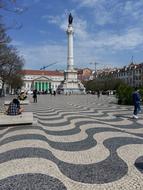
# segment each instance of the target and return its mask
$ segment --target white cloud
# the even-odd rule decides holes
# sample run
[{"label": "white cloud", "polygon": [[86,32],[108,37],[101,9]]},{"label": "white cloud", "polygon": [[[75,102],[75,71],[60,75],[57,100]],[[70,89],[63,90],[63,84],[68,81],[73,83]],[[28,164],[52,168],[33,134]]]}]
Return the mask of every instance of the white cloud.
[{"label": "white cloud", "polygon": [[[102,62],[108,63],[108,65],[113,63],[115,65],[114,59],[110,57],[114,54],[118,55],[119,51],[130,50],[134,50],[139,48],[139,46],[143,44],[143,40],[142,35],[143,31],[139,28],[134,28],[126,30],[124,33],[120,34],[121,35],[111,32],[99,32],[95,35],[87,33],[86,23],[84,24],[78,25],[79,28],[77,29],[78,33],[74,39],[74,59],[75,67],[90,67],[89,63],[95,60]],[[48,68],[50,69],[66,69],[67,59],[67,44],[64,45],[56,44],[51,43],[51,45],[47,45],[43,44],[35,46],[30,46],[19,42],[15,42],[19,47],[21,53],[24,57],[26,61],[26,65],[24,66],[27,68],[34,68],[39,69],[43,66],[45,65],[46,66],[56,61],[59,63],[51,67]],[[66,35],[65,38],[66,40]]]},{"label": "white cloud", "polygon": [[[138,47],[143,44],[143,40],[142,35],[143,31],[138,28],[134,28],[136,29],[129,29],[122,34],[118,35],[114,33],[109,32],[111,33],[100,32],[94,36],[87,33],[85,28],[85,34],[86,32],[85,38],[80,38],[77,36],[74,40],[74,59],[75,67],[89,67],[94,68],[88,63],[95,61],[99,62],[103,62],[103,64],[109,65],[117,65],[118,59],[119,59],[118,55],[119,51],[124,52],[124,50],[134,50],[139,49]],[[24,57],[26,61],[25,69],[26,68],[40,69],[43,65],[44,66],[48,65],[54,62],[59,62],[51,67],[47,68],[50,69],[66,69],[67,63],[67,44],[63,45],[58,44],[44,45],[43,44],[35,46],[26,45],[20,42],[14,42],[19,46],[18,50],[19,49],[21,53]],[[116,56],[116,58],[114,57],[112,56]]]},{"label": "white cloud", "polygon": [[[64,69],[66,65],[65,62],[66,62],[66,58],[65,53],[66,55],[66,50],[64,46],[52,45],[40,45],[34,46],[24,45],[20,47],[19,48],[20,52],[23,57],[24,57],[26,64],[25,63],[25,68],[28,68],[39,69],[43,66],[49,65],[50,64],[54,62],[58,62],[57,65],[58,68],[60,69],[60,68]],[[49,67],[49,69],[52,69],[52,67]]]},{"label": "white cloud", "polygon": [[39,33],[43,35],[47,35],[49,33],[45,30],[40,30]]},{"label": "white cloud", "polygon": [[[74,16],[75,19],[73,23],[74,28],[75,32],[75,35],[79,37],[77,38],[82,38],[82,39],[87,37],[88,33],[87,35],[87,24],[86,20],[83,20],[77,16],[77,14],[73,11],[71,11]],[[67,29],[68,21],[68,15],[64,14],[60,16],[47,15],[43,15],[42,18],[43,19],[44,19],[49,23],[56,24],[54,25],[60,26],[58,27],[64,31],[68,30]]]},{"label": "white cloud", "polygon": [[60,23],[60,16],[47,15],[43,15],[42,18],[42,19],[46,19],[49,23],[58,24]]},{"label": "white cloud", "polygon": [[[24,44],[19,42],[15,42],[15,45],[18,44],[18,48],[20,52],[20,54],[24,57],[25,61],[25,68],[28,69],[39,69],[43,66],[49,65],[50,64],[54,62],[59,62],[51,67],[47,68],[51,70],[58,69],[66,69],[67,67],[67,48],[66,43],[64,46],[60,45],[53,45],[55,44],[47,45],[43,45],[31,46],[27,44]],[[79,45],[79,43],[74,43],[74,63],[75,67],[87,67],[90,65],[86,65],[93,60],[95,60],[95,56],[97,59],[97,56],[92,53],[94,52],[90,50],[92,49],[87,49],[86,46],[86,44],[82,46]],[[95,51],[98,52],[98,50]]]},{"label": "white cloud", "polygon": [[[143,1],[139,0],[137,2],[133,1],[119,1],[109,0],[107,3],[107,0],[72,0],[85,7],[90,7],[90,11],[92,8],[91,14],[93,14],[93,20],[87,21],[86,18],[82,15],[79,16],[75,10],[71,10],[74,17],[73,27],[75,32],[74,37],[74,61],[76,67],[88,67],[88,63],[95,60],[100,60],[113,64],[118,63],[117,58],[112,58],[113,54],[117,57],[119,52],[124,52],[125,50],[134,51],[140,50],[140,46],[143,45],[143,40],[142,36],[143,30],[140,26],[136,25],[136,26],[133,25],[129,26],[127,22],[125,27],[120,29],[120,32],[112,28],[105,29],[107,28],[102,28],[102,30],[89,31],[89,25],[97,26],[98,25],[102,25],[102,27],[107,24],[117,24],[116,20],[118,16],[124,17],[120,19],[124,22],[124,18],[130,16],[135,19],[141,17],[140,9],[143,4]],[[67,49],[66,44],[64,45],[57,44],[57,42],[55,42],[56,45],[51,44],[47,45],[31,46],[19,44],[21,47],[20,49],[26,60],[26,66],[29,68],[36,68],[38,69],[44,65],[47,65],[58,60],[58,64],[54,67],[60,69],[66,69],[67,57]],[[48,23],[57,25],[61,30],[66,31],[68,22],[67,19],[67,15],[63,14],[56,16],[50,15],[46,15],[42,16],[42,19],[45,19]],[[39,32],[44,33],[44,30]],[[66,39],[66,33],[65,35],[65,41]]]},{"label": "white cloud", "polygon": [[143,30],[142,30],[139,28],[131,28],[133,29],[129,29],[123,33],[119,35],[115,33],[104,33],[106,32],[100,33],[96,36],[95,41],[97,47],[107,47],[115,50],[119,50],[132,49],[139,47],[138,46],[143,44],[143,40],[142,36]]},{"label": "white cloud", "polygon": [[82,9],[83,7],[89,9],[90,14],[92,14],[93,18],[93,22],[98,25],[104,25],[112,23],[116,23],[125,19],[128,20],[135,21],[139,21],[137,20],[143,21],[143,15],[142,11],[143,7],[143,1],[141,0],[136,1],[132,0],[121,1],[119,0],[96,0],[74,0],[72,1],[77,3],[78,8]]},{"label": "white cloud", "polygon": [[64,14],[60,16],[58,15],[59,16],[47,15],[43,15],[42,18],[43,19],[47,21],[47,22],[51,24],[55,24],[59,26],[62,30],[65,30],[66,28],[67,23],[66,16],[65,14]]},{"label": "white cloud", "polygon": [[87,39],[88,35],[87,28],[87,24],[86,20],[81,20],[81,19],[77,17],[76,21],[74,25],[75,32],[75,36],[81,39]]},{"label": "white cloud", "polygon": [[92,7],[96,5],[101,2],[104,2],[106,0],[73,0],[73,2],[76,2],[80,5],[78,6],[85,7]]},{"label": "white cloud", "polygon": [[136,18],[140,17],[142,15],[143,1],[141,0],[137,0],[139,1],[126,1],[124,6],[124,10],[126,14],[131,14]]}]

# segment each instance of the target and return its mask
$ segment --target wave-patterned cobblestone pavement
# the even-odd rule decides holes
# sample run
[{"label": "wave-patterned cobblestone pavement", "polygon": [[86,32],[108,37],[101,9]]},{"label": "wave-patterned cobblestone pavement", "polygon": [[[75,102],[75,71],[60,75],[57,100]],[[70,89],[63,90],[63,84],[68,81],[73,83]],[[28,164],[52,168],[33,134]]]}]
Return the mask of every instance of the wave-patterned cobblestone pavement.
[{"label": "wave-patterned cobblestone pavement", "polygon": [[[0,190],[143,190],[143,114],[140,114],[138,120],[132,119],[133,106],[120,106],[116,104],[115,96],[101,96],[99,99],[95,96],[88,95],[58,96],[42,95],[38,97],[38,103],[32,103],[24,108],[28,111],[33,111],[34,115],[34,121],[33,125],[5,127],[0,127]],[[4,99],[0,99],[1,104]]]}]

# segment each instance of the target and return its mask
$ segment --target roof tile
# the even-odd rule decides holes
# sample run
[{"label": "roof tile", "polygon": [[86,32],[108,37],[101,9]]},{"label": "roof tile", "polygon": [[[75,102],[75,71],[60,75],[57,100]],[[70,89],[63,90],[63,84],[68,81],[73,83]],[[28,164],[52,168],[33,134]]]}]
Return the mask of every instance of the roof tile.
[{"label": "roof tile", "polygon": [[47,71],[43,70],[23,70],[19,73],[26,75],[42,75],[55,76],[62,76],[65,75],[61,72],[57,71],[49,71],[45,70]]}]

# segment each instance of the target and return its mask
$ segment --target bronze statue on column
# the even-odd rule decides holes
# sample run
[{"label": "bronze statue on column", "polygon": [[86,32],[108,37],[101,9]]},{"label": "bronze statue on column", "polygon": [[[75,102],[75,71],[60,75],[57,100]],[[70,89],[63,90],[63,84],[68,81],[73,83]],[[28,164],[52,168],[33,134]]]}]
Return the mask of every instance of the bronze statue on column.
[{"label": "bronze statue on column", "polygon": [[70,12],[68,19],[69,25],[72,25],[73,19],[73,17],[71,13]]}]

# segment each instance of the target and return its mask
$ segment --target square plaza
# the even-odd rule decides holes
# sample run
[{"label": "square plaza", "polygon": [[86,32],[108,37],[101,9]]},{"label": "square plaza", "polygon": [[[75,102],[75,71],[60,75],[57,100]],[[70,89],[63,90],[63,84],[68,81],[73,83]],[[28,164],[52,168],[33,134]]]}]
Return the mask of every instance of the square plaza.
[{"label": "square plaza", "polygon": [[[133,106],[121,106],[117,104],[114,96],[101,95],[99,99],[96,95],[58,95],[54,96],[48,95],[38,95],[38,103],[33,103],[32,96],[29,96],[30,104],[24,106],[25,111],[32,111],[34,115],[34,121],[32,125],[20,125],[0,128],[0,190],[13,189],[18,189],[39,190],[43,189],[60,190],[134,190],[139,190],[143,189],[143,128],[143,114],[139,114],[139,119],[132,119]],[[0,100],[1,106],[5,100],[13,97],[7,97]]]}]

